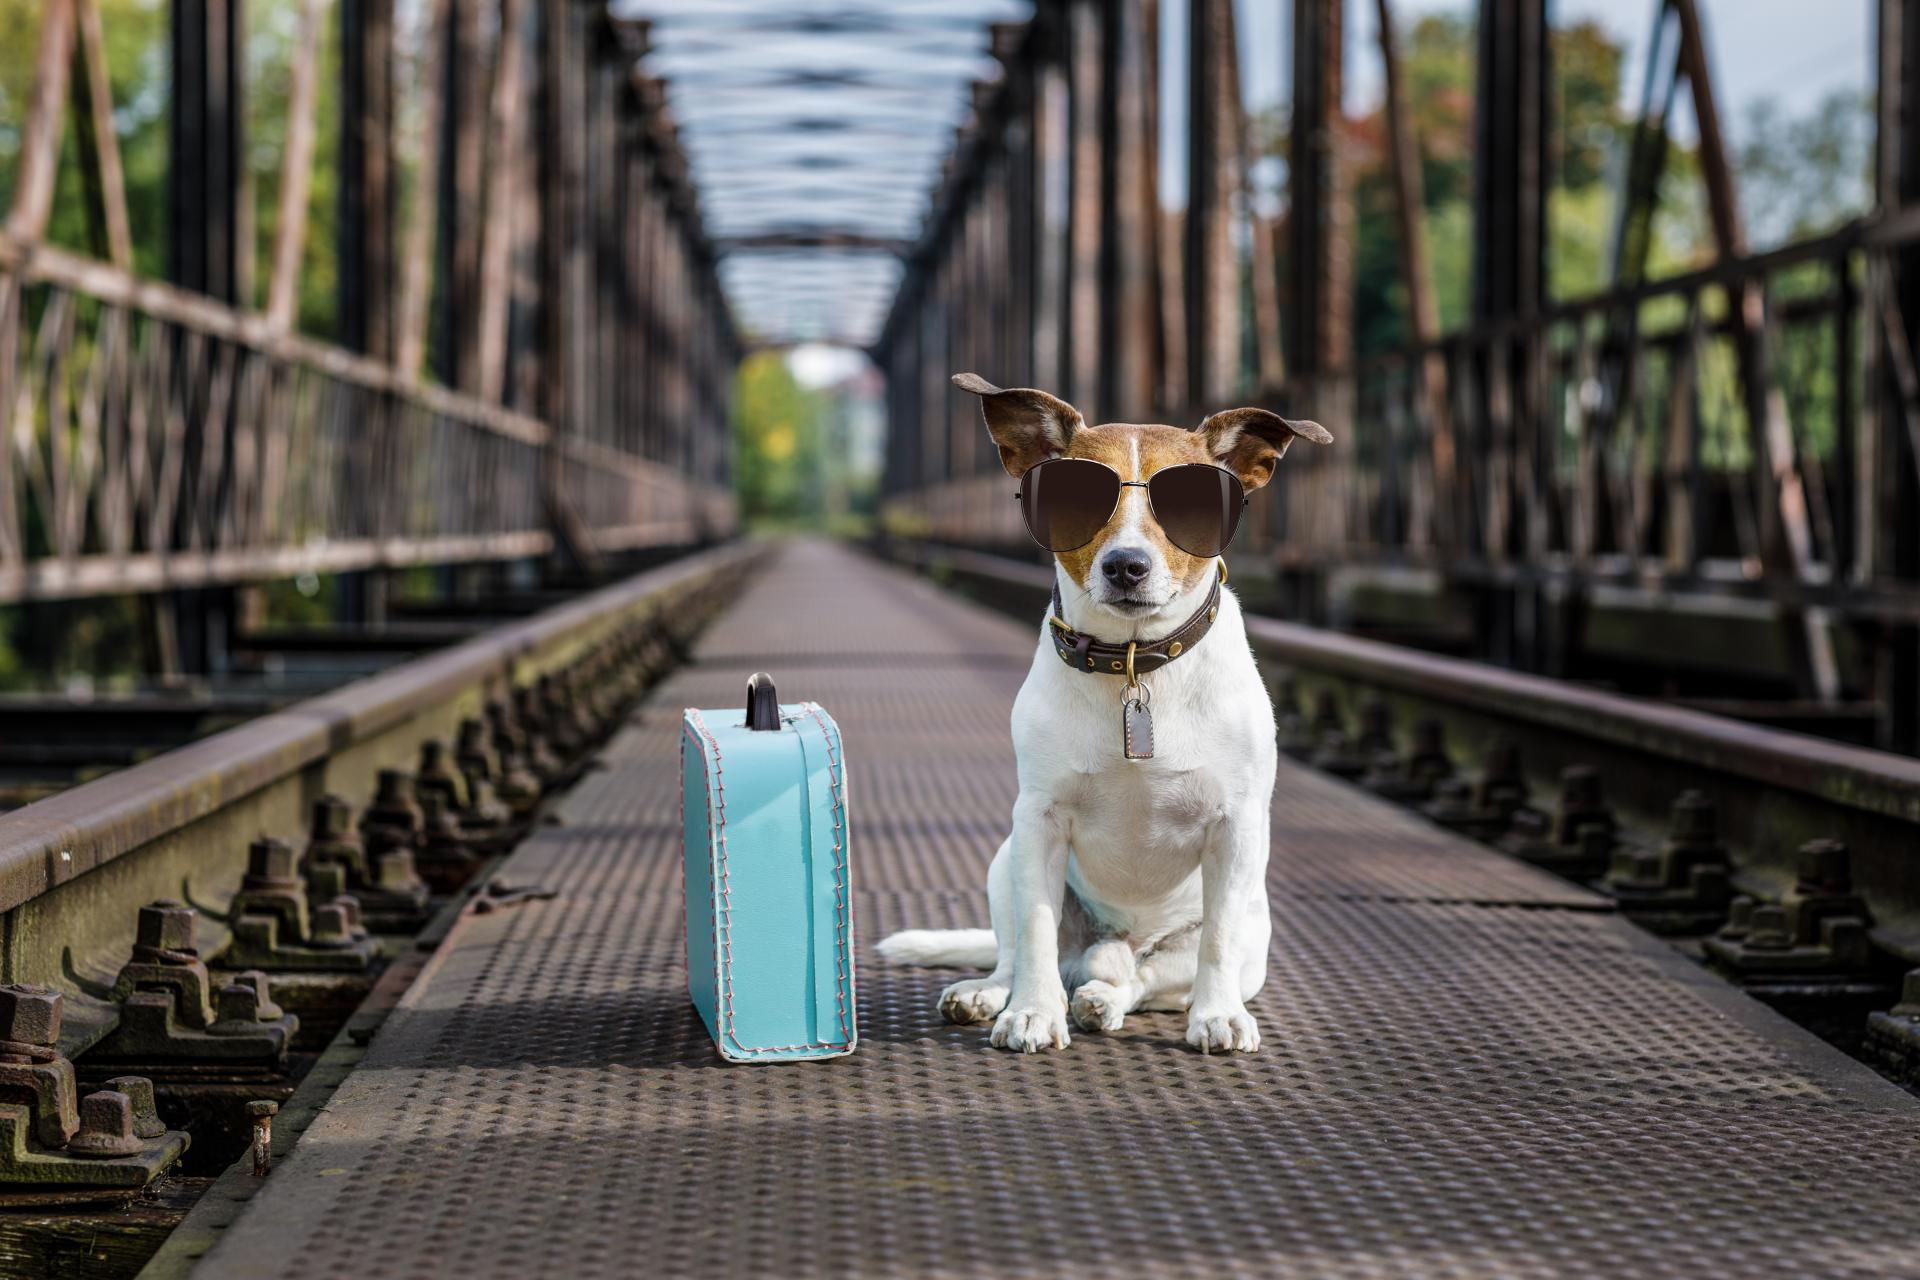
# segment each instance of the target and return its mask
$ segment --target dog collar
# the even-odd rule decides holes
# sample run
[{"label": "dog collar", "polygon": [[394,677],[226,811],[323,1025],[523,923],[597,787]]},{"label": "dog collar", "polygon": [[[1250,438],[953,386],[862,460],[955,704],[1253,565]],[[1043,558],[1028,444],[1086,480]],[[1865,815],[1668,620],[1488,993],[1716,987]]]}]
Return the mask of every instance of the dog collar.
[{"label": "dog collar", "polygon": [[1056,580],[1052,594],[1049,630],[1057,654],[1067,665],[1078,671],[1131,677],[1156,670],[1191,650],[1209,631],[1218,613],[1221,584],[1227,576],[1222,562],[1206,601],[1186,622],[1165,637],[1149,642],[1111,643],[1074,630],[1062,619],[1063,605]]}]

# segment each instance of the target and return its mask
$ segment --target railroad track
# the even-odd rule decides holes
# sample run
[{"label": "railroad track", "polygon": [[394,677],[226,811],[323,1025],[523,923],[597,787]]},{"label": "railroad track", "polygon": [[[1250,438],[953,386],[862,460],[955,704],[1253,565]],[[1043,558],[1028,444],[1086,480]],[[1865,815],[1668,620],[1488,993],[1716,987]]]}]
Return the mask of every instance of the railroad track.
[{"label": "railroad track", "polygon": [[681,660],[694,634],[749,573],[763,548],[739,542],[689,555],[62,791],[0,817],[0,1005],[0,1275],[56,1273],[94,1238],[112,1241],[82,1273],[129,1275],[212,1176],[247,1149],[262,1108],[286,1100],[314,1064],[349,1058],[458,910],[488,910],[514,898],[487,870],[587,766],[592,752],[654,680]]},{"label": "railroad track", "polygon": [[[1009,620],[841,546],[790,545],[699,639],[694,661],[659,684],[599,756],[604,765],[558,803],[564,826],[532,832],[497,874],[553,895],[458,923],[324,1111],[294,1098],[269,1178],[233,1168],[157,1254],[142,1280],[410,1276],[1096,1276],[1125,1275],[1398,1276],[1914,1275],[1920,1103],[1625,922],[1600,895],[1504,857],[1291,759],[1280,762],[1267,886],[1275,923],[1266,984],[1249,1005],[1268,1037],[1259,1054],[1203,1057],[1184,1045],[1181,1013],[1136,1013],[1119,1032],[1076,1033],[1065,1052],[1034,1057],[991,1051],[982,1028],[945,1025],[934,996],[955,974],[880,964],[872,944],[897,927],[983,924],[983,875],[1018,790],[1006,719],[1034,650],[1038,619]],[[852,1056],[798,1066],[725,1066],[686,997],[676,764],[683,706],[734,706],[754,669],[831,709],[845,736],[860,1045]]]},{"label": "railroad track", "polygon": [[[1920,761],[1253,615],[1247,624],[1279,711],[1281,746],[1288,754],[1420,810],[1435,821],[1598,891],[1620,911],[1897,1080],[1920,1086],[1920,811]],[[1035,618],[1045,609],[1053,574],[1038,565],[963,549],[911,543],[889,545],[885,552],[989,603]]]}]

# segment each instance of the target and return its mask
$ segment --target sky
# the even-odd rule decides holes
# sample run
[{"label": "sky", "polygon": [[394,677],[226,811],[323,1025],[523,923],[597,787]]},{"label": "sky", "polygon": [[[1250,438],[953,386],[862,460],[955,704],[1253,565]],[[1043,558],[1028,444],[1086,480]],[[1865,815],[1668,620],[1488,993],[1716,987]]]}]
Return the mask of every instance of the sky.
[{"label": "sky", "polygon": [[[1716,82],[1727,120],[1737,120],[1755,98],[1773,96],[1788,114],[1802,113],[1837,88],[1870,89],[1873,83],[1873,25],[1871,0],[1699,0]],[[1622,101],[1637,103],[1655,0],[1550,0],[1550,21],[1556,26],[1596,20],[1627,49]],[[1374,0],[1348,0],[1348,106],[1363,109],[1379,100],[1380,80]],[[1478,7],[1469,0],[1395,0],[1396,25],[1403,26],[1425,13],[1471,14]],[[1289,6],[1282,0],[1238,0],[1244,10],[1264,10],[1262,19],[1279,29]]]},{"label": "sky", "polygon": [[[1867,97],[1874,83],[1872,0],[1699,0],[1722,116],[1733,145],[1738,147],[1749,105],[1771,97],[1785,116],[1802,115],[1839,89]],[[1290,0],[1234,0],[1243,95],[1256,111],[1284,100],[1290,80]],[[1625,49],[1620,96],[1630,111],[1636,111],[1644,77],[1648,37],[1659,0],[1549,0],[1550,21],[1557,27],[1595,20]],[[1354,116],[1370,113],[1380,101],[1383,77],[1378,49],[1377,0],[1346,0],[1344,106]],[[1186,92],[1186,0],[1161,0],[1162,98]],[[1177,121],[1169,120],[1160,137],[1160,180],[1163,203],[1174,208],[1184,203],[1186,152]],[[1477,0],[1391,0],[1396,23],[1403,33],[1423,15],[1447,14],[1471,18],[1478,10]],[[1670,122],[1674,138],[1685,145],[1693,140],[1692,112],[1683,103]]]}]

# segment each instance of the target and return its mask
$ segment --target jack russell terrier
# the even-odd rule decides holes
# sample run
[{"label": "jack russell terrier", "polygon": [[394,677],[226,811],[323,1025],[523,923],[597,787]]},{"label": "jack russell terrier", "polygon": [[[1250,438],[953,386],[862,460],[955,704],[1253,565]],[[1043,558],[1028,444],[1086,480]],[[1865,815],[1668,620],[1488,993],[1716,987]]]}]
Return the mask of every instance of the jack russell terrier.
[{"label": "jack russell terrier", "polygon": [[1037,389],[1001,389],[968,372],[952,382],[981,398],[986,425],[1007,471],[1021,482],[1018,497],[1028,531],[1056,557],[1053,606],[1011,715],[1019,785],[1011,826],[987,873],[992,930],[904,931],[878,944],[884,958],[902,964],[991,968],[988,976],[953,983],[940,996],[939,1009],[951,1023],[993,1022],[992,1045],[1025,1053],[1069,1045],[1068,1019],[1085,1031],[1113,1031],[1133,1009],[1188,1010],[1187,1042],[1204,1053],[1258,1050],[1259,1030],[1245,1003],[1263,986],[1271,927],[1265,881],[1276,758],[1274,718],[1220,557],[1250,492],[1266,483],[1294,437],[1331,443],[1323,427],[1249,407],[1213,414],[1195,432],[1162,425],[1086,425],[1075,408]]}]

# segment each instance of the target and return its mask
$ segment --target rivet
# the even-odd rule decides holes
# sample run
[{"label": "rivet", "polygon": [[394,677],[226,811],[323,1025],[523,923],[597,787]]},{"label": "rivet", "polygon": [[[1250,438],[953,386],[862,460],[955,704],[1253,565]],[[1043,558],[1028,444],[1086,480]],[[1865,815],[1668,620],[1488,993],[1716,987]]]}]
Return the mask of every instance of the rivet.
[{"label": "rivet", "polygon": [[1177,657],[1182,651],[1183,646],[1180,642],[1176,641],[1169,646],[1168,653],[1169,658]]},{"label": "rivet", "polygon": [[1095,660],[1090,657],[1086,658],[1086,665],[1088,669],[1093,669],[1095,666]]},{"label": "rivet", "polygon": [[1209,623],[1215,619],[1217,612],[1217,606],[1209,608],[1207,616]]}]

